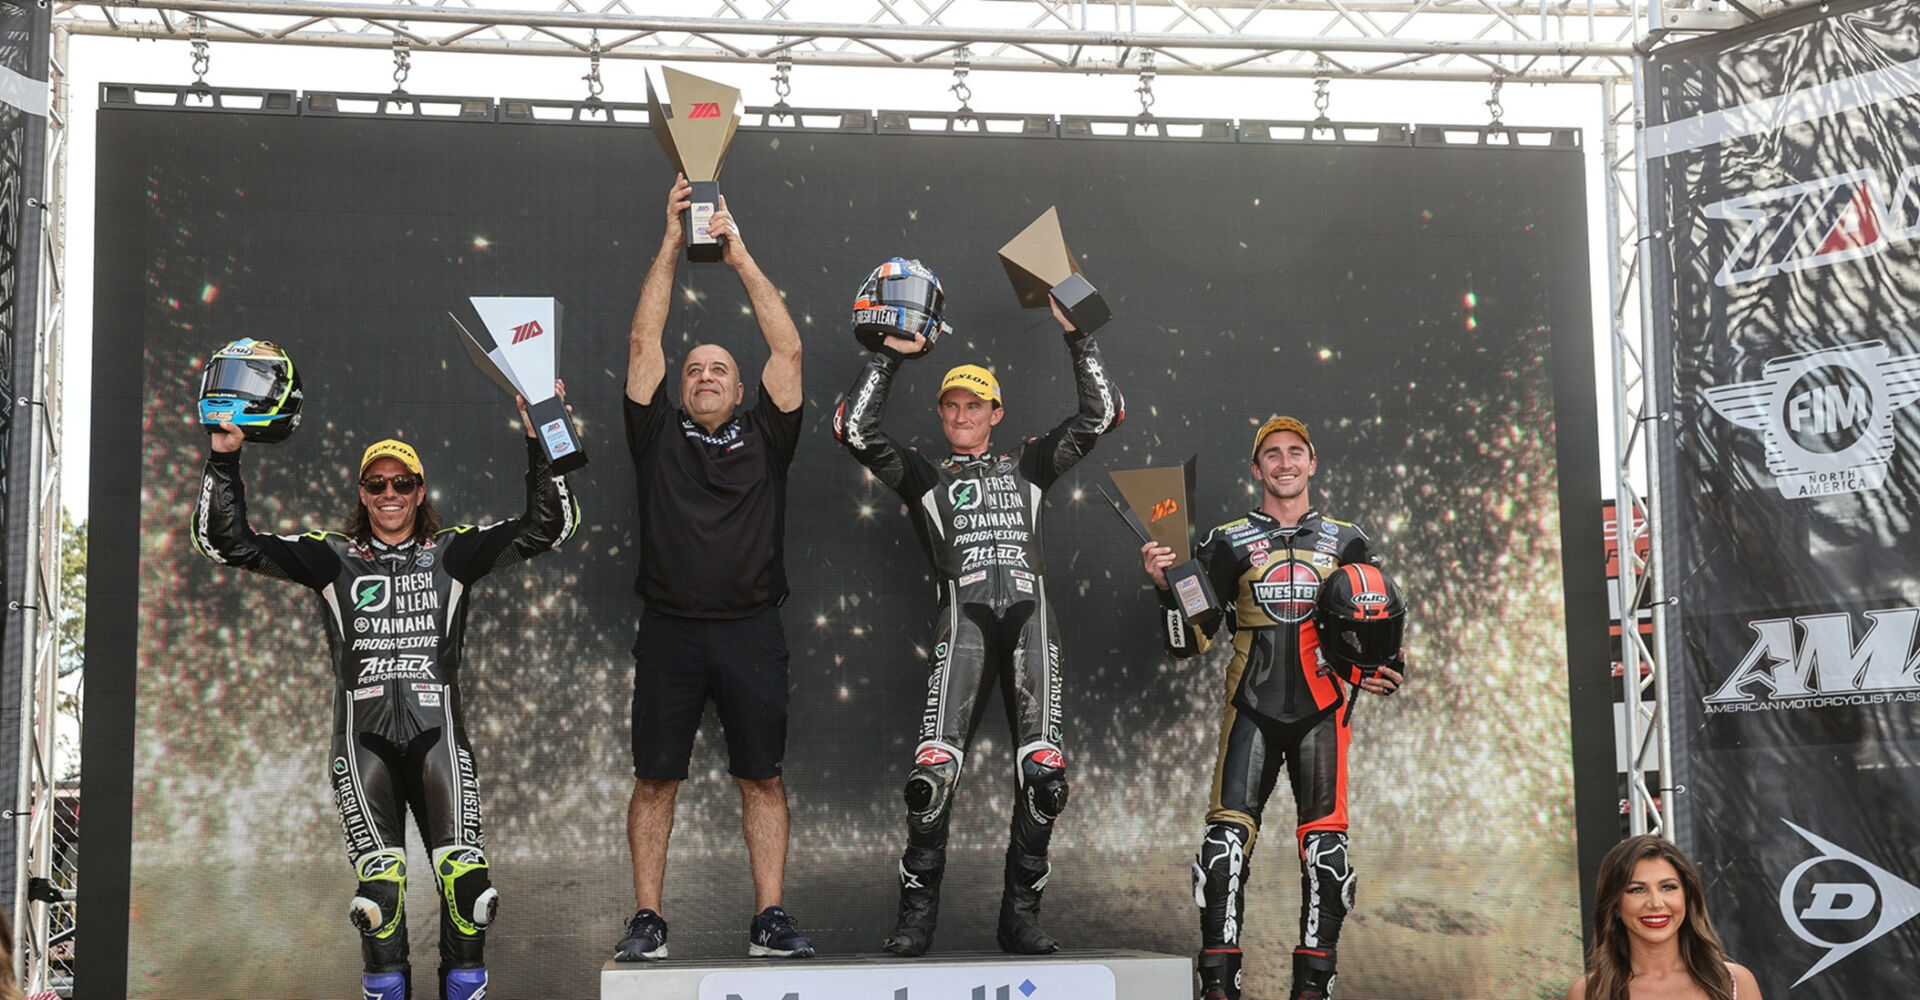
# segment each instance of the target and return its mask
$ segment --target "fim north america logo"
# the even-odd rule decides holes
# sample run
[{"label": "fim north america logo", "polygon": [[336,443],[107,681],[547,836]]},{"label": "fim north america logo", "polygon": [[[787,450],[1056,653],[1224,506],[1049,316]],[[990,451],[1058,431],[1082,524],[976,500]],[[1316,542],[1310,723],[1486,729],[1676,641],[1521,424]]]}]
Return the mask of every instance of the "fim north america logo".
[{"label": "fim north america logo", "polygon": [[1893,431],[1893,414],[1920,397],[1920,355],[1894,356],[1886,343],[1878,340],[1775,358],[1765,364],[1758,380],[1704,388],[1699,395],[1723,419],[1762,436],[1768,468],[1783,498],[1800,499],[1881,489],[1885,483],[1888,464],[1896,443]]}]

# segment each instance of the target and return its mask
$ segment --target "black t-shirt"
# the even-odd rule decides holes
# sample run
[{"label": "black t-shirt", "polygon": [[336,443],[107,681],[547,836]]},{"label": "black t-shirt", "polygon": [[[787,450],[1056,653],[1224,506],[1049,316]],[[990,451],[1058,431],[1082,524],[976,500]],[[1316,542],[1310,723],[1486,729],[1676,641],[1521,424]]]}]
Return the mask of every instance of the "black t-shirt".
[{"label": "black t-shirt", "polygon": [[783,601],[788,593],[783,557],[787,475],[800,435],[803,405],[782,413],[760,385],[755,403],[710,435],[681,408],[667,404],[663,383],[649,405],[626,399],[625,416],[629,449],[636,469],[642,550],[636,588],[654,611],[683,617],[716,619],[745,618]]}]

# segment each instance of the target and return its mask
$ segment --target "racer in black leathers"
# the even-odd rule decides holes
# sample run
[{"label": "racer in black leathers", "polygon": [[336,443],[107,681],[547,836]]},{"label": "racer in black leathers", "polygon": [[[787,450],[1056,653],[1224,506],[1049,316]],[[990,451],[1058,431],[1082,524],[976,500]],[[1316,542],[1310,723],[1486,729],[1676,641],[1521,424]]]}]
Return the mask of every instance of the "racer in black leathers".
[{"label": "racer in black leathers", "polygon": [[[1295,949],[1292,997],[1330,997],[1341,924],[1353,905],[1357,881],[1348,854],[1346,791],[1353,686],[1388,695],[1402,679],[1392,668],[1373,674],[1324,655],[1313,619],[1320,583],[1341,564],[1378,562],[1366,533],[1350,523],[1326,517],[1311,507],[1306,484],[1317,461],[1303,427],[1290,418],[1275,418],[1256,436],[1255,471],[1269,491],[1263,508],[1213,529],[1194,553],[1218,595],[1233,601],[1209,632],[1228,621],[1235,649],[1226,673],[1224,713],[1207,822],[1193,868],[1195,900],[1201,911],[1202,949],[1196,961],[1203,998],[1240,998],[1241,927],[1251,858],[1267,801],[1285,764],[1295,802],[1302,891],[1299,946]],[[1188,626],[1165,586],[1160,588],[1166,651],[1182,659],[1208,651],[1212,635]],[[1171,564],[1171,550],[1149,543],[1143,549],[1149,571]],[[1291,444],[1290,458],[1261,457],[1261,442]],[[1287,485],[1274,485],[1284,464]]]},{"label": "racer in black leathers", "polygon": [[360,927],[368,996],[409,994],[410,969],[403,903],[405,890],[404,819],[410,807],[436,870],[431,884],[441,904],[440,987],[443,998],[454,973],[454,995],[484,996],[483,939],[498,899],[490,885],[473,755],[465,730],[458,680],[469,587],[484,576],[560,546],[579,525],[578,506],[563,477],[551,474],[539,444],[528,438],[527,510],[520,518],[487,526],[461,525],[426,534],[417,516],[408,536],[393,543],[318,530],[296,535],[258,534],[248,525],[238,450],[211,454],[192,515],[191,534],[195,550],[217,562],[300,584],[317,591],[335,674],[335,705],[330,774],[351,862],[360,882],[349,914]]},{"label": "racer in black leathers", "polygon": [[[952,802],[969,742],[984,708],[984,691],[998,676],[1010,728],[1017,741],[1017,783],[997,940],[1002,950],[1046,954],[1058,946],[1035,925],[1049,868],[1046,857],[1054,820],[1066,804],[1068,793],[1062,743],[1057,625],[1046,595],[1040,517],[1043,493],[1123,419],[1123,404],[1091,337],[1068,328],[1065,333],[1077,385],[1078,412],[1043,437],[1029,438],[1007,454],[994,456],[983,436],[970,454],[956,452],[937,464],[880,431],[880,415],[902,356],[890,347],[873,353],[835,415],[835,435],[875,477],[902,497],[938,578],[939,600],[926,703],[906,793],[909,842],[900,863],[900,925],[885,947],[897,954],[918,955],[931,945]],[[947,378],[969,370],[985,380],[999,412],[998,386],[983,369],[963,366]],[[964,443],[943,420],[952,445]],[[947,389],[946,397],[980,390]]]}]

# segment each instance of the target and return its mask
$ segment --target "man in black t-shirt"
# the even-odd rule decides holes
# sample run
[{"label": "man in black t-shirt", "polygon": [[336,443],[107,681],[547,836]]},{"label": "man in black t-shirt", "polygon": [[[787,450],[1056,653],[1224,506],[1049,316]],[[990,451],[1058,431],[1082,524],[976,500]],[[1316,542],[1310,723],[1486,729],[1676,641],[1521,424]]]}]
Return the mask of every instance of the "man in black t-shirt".
[{"label": "man in black t-shirt", "polygon": [[632,730],[635,782],[627,823],[638,909],[616,947],[615,960],[635,961],[667,958],[667,928],[660,912],[677,786],[687,775],[693,739],[708,697],[714,701],[725,731],[732,775],[738,780],[757,911],[749,926],[749,955],[809,957],[814,949],[780,905],[788,838],[788,812],[780,771],[786,736],[788,656],[777,608],[788,592],[782,557],[787,476],[802,425],[801,341],[779,292],[751,257],[723,200],[708,229],[722,240],[723,260],[739,275],[770,352],[754,404],[741,411],[745,389],[732,354],[715,344],[692,348],[680,372],[680,407],[661,395],[667,366],[662,341],[692,188],[682,176],[670,192],[662,244],[643,283],[631,330],[624,419],[639,495],[641,558],[636,587],[646,601],[633,650],[636,664]]}]

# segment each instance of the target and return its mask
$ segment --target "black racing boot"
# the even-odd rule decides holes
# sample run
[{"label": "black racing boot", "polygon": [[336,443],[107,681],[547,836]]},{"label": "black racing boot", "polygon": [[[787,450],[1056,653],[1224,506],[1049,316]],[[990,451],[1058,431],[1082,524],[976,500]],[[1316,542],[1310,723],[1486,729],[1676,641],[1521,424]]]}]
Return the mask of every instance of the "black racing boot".
[{"label": "black racing boot", "polygon": [[1241,970],[1242,954],[1239,948],[1204,949],[1196,958],[1196,967],[1200,983],[1199,1000],[1241,1000]]},{"label": "black racing boot", "polygon": [[939,888],[944,868],[944,851],[910,846],[906,848],[899,865],[901,884],[896,928],[883,945],[888,952],[903,957],[918,957],[929,949],[937,921]]},{"label": "black racing boot", "polygon": [[1049,954],[1058,950],[1058,943],[1038,927],[1041,898],[1050,873],[1050,866],[1044,857],[1032,857],[1014,847],[1009,847],[1006,857],[1003,895],[996,936],[999,949],[1012,954],[1033,955]]},{"label": "black racing boot", "polygon": [[1300,947],[1295,949],[1293,956],[1293,983],[1290,997],[1294,1000],[1332,1000],[1332,987],[1335,976],[1336,958],[1334,949],[1317,949]]}]

